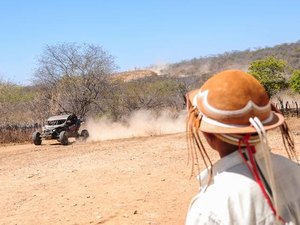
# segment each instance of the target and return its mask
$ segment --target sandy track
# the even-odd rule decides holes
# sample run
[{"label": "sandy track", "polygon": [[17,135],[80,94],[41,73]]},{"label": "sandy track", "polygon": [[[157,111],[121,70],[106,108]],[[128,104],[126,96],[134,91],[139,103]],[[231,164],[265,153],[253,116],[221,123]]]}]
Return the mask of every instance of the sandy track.
[{"label": "sandy track", "polygon": [[[129,224],[184,224],[185,217],[190,199],[197,192],[198,186],[197,181],[193,178],[189,180],[191,165],[187,165],[187,155],[185,133],[169,135],[115,140],[89,143],[73,143],[68,146],[62,146],[53,141],[44,142],[42,146],[35,146],[31,144],[4,146],[0,146],[0,224]],[[285,155],[285,152],[280,150],[281,141],[278,132],[273,132],[269,139],[275,152]],[[214,161],[218,158],[214,151],[209,151]],[[297,145],[299,146],[300,136],[295,136]],[[294,128],[299,129],[299,121],[295,120],[298,124],[293,124]]]},{"label": "sandy track", "polygon": [[198,187],[193,179],[189,179],[190,171],[187,162],[185,138],[184,134],[166,136],[128,139],[90,143],[74,143],[69,146],[58,146],[55,141],[48,142],[40,146],[34,146],[30,144],[1,147],[0,156],[0,207],[1,213],[0,224],[149,224],[183,224],[189,200]]}]

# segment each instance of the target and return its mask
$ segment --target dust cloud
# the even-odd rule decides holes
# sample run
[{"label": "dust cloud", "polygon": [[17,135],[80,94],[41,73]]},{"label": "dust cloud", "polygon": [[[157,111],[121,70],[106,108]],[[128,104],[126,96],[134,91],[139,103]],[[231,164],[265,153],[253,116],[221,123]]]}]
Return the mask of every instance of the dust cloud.
[{"label": "dust cloud", "polygon": [[158,116],[150,111],[141,110],[132,113],[124,122],[113,122],[107,119],[96,120],[91,118],[87,120],[86,126],[90,134],[89,141],[96,141],[126,138],[139,137],[159,135],[177,133],[185,131],[185,125],[186,111],[182,111],[176,116],[169,112],[165,111],[161,112]]}]

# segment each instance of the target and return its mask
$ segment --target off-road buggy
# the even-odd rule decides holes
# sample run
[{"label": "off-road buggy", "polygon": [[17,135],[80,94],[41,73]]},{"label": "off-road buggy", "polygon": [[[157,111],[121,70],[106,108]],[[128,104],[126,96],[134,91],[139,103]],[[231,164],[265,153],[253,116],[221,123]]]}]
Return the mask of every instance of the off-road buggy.
[{"label": "off-road buggy", "polygon": [[37,145],[41,145],[43,139],[49,140],[50,139],[55,139],[59,141],[62,145],[66,145],[69,143],[68,138],[71,137],[79,138],[83,140],[87,139],[89,135],[88,131],[84,128],[79,134],[79,129],[83,121],[73,114],[67,114],[65,115],[60,115],[49,117],[46,122],[46,125],[42,127],[42,132],[36,131],[33,133],[32,138],[34,144]]}]

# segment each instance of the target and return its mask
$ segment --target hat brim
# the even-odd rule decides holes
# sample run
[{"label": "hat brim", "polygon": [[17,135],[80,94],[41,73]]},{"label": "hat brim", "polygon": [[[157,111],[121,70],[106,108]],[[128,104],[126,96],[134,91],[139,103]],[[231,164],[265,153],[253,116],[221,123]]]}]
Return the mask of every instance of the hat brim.
[{"label": "hat brim", "polygon": [[[253,133],[257,133],[256,129],[251,125],[247,126],[241,126],[227,125],[221,126],[216,124],[210,123],[203,119],[202,120],[200,126],[200,130],[207,133],[229,134],[240,134]],[[272,120],[265,124],[263,124],[265,130],[270,130],[275,128],[281,125],[284,121],[284,117],[283,115],[278,113],[272,112],[273,114]]]}]

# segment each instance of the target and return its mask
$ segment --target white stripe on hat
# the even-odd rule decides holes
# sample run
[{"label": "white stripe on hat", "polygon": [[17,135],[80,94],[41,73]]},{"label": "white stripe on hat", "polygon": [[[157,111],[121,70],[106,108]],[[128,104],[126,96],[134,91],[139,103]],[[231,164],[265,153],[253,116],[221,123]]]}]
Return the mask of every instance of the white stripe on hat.
[{"label": "white stripe on hat", "polygon": [[254,103],[253,101],[249,100],[247,104],[242,109],[236,110],[221,110],[214,107],[209,104],[207,99],[209,90],[205,90],[202,93],[200,89],[198,93],[194,98],[193,101],[193,105],[196,106],[197,106],[197,101],[198,99],[202,99],[203,104],[204,108],[213,113],[220,115],[235,117],[236,116],[240,116],[249,112],[253,109],[260,112],[265,112],[270,111],[271,107],[270,100],[267,105],[263,106],[259,106]]},{"label": "white stripe on hat", "polygon": [[[232,124],[228,124],[222,123],[218,121],[207,117],[208,116],[202,115],[202,120],[207,123],[213,125],[226,128],[238,128],[249,127],[249,125]],[[266,120],[262,121],[262,124],[266,124],[272,121],[274,116],[273,112],[271,112],[269,116]]]}]

